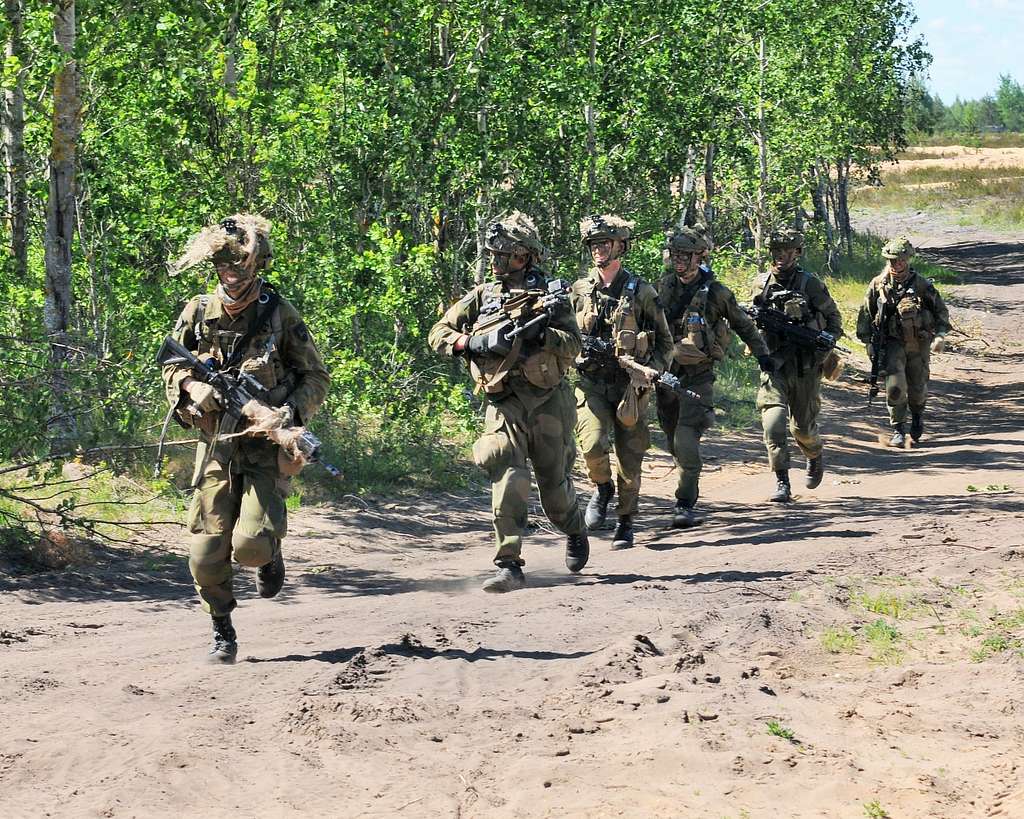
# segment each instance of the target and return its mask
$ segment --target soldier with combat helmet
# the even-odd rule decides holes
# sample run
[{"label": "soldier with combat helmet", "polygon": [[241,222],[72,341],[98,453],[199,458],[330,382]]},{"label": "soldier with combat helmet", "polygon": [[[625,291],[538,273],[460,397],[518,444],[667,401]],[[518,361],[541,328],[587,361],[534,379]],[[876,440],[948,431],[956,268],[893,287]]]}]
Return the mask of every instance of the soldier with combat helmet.
[{"label": "soldier with combat helmet", "polygon": [[[580,333],[566,295],[543,297],[557,292],[559,283],[550,281],[539,265],[547,256],[533,221],[518,211],[488,225],[485,242],[495,281],[476,286],[447,310],[429,333],[429,344],[436,352],[466,358],[478,388],[484,391],[486,406],[484,432],[473,448],[474,459],[492,481],[492,514],[497,549],[494,559],[498,572],[482,585],[485,592],[502,593],[524,587],[522,540],[528,521],[528,501],[531,486],[529,461],[532,465],[543,509],[553,525],[566,534],[565,564],[574,574],[586,567],[590,545],[571,476],[575,455],[573,432],[577,412],[565,374],[580,350]],[[525,303],[550,301],[548,309],[532,314],[524,312],[518,324],[502,318],[509,305]]]},{"label": "soldier with combat helmet", "polygon": [[716,362],[725,358],[732,330],[737,333],[766,372],[773,371],[773,364],[764,341],[750,317],[740,308],[732,291],[714,278],[710,268],[703,264],[709,246],[705,237],[693,227],[681,227],[668,235],[666,245],[668,271],[658,284],[658,292],[674,342],[670,370],[692,394],[682,396],[670,390],[659,390],[657,394],[658,418],[679,471],[673,527],[686,528],[695,524],[693,509],[699,496],[699,479],[702,466],[699,446],[702,435],[714,424],[713,389]]},{"label": "soldier with combat helmet", "polygon": [[[584,352],[578,364],[580,379],[576,394],[579,415],[577,433],[589,476],[596,486],[586,510],[587,527],[594,529],[604,526],[610,501],[615,493],[610,455],[614,446],[618,489],[617,524],[612,543],[612,549],[628,548],[634,544],[633,521],[638,509],[642,464],[650,439],[646,414],[651,389],[650,376],[641,376],[623,364],[623,360],[646,366],[651,371],[664,371],[671,354],[672,337],[655,288],[627,270],[620,261],[632,244],[632,224],[615,215],[587,216],[580,224],[580,237],[594,264],[587,275],[573,284],[573,304],[584,340]],[[607,348],[610,354],[597,354],[600,344]]]},{"label": "soldier with combat helmet", "polygon": [[[770,501],[786,503],[792,499],[789,477],[790,460],[787,427],[806,459],[806,488],[813,489],[820,485],[824,472],[823,447],[818,428],[818,418],[821,406],[820,391],[823,370],[835,357],[836,353],[803,347],[781,333],[763,331],[770,355],[770,362],[760,362],[762,371],[756,406],[761,412],[765,443],[771,469],[776,473],[777,487]],[[801,268],[799,261],[803,251],[804,237],[799,231],[787,228],[772,232],[768,243],[772,258],[772,269],[759,279],[753,294],[753,305],[778,310],[791,322],[820,331],[826,331],[837,340],[843,333],[840,313],[823,280]]]},{"label": "soldier with combat helmet", "polygon": [[[885,373],[885,388],[890,421],[893,431],[888,445],[902,448],[906,441],[906,421],[909,408],[911,420],[909,434],[916,443],[923,435],[923,415],[927,399],[931,352],[940,353],[945,349],[945,337],[950,329],[948,310],[933,283],[917,273],[910,264],[916,250],[905,236],[888,241],[881,251],[887,263],[882,272],[871,281],[858,317],[857,337],[868,346],[868,356],[873,361],[880,355],[878,370]],[[878,344],[879,349],[874,349],[873,340]]]},{"label": "soldier with combat helmet", "polygon": [[188,513],[190,537],[189,566],[203,608],[212,618],[214,641],[209,657],[213,662],[234,663],[237,653],[237,637],[230,616],[236,605],[232,582],[232,557],[238,564],[257,568],[257,589],[261,597],[272,598],[279,592],[286,576],[281,544],[287,530],[286,500],[292,475],[302,469],[306,459],[300,451],[286,445],[284,432],[308,423],[324,401],[330,378],[315,344],[298,311],[264,277],[272,257],[269,221],[257,215],[237,214],[208,227],[192,238],[181,257],[170,265],[172,275],[209,260],[220,281],[213,293],[193,297],[179,316],[171,336],[201,360],[226,373],[250,375],[267,392],[265,401],[254,400],[242,408],[242,418],[237,420],[225,411],[224,397],[211,386],[194,378],[188,366],[171,363],[163,367],[163,379],[173,414],[182,425],[201,430],[193,481],[195,490]]}]

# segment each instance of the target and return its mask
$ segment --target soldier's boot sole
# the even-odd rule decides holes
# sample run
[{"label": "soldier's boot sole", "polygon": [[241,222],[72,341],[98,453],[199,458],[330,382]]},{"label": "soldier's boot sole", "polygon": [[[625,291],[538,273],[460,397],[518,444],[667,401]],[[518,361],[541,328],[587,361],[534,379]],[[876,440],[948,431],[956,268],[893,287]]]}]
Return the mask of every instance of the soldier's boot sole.
[{"label": "soldier's boot sole", "polygon": [[516,566],[516,570],[506,569],[502,569],[493,577],[489,579],[482,584],[482,590],[489,593],[506,593],[521,589],[526,585],[525,574]]},{"label": "soldier's boot sole", "polygon": [[260,567],[257,572],[257,591],[262,598],[269,599],[274,597],[280,592],[285,580],[286,572],[282,554],[280,549],[272,562]]},{"label": "soldier's boot sole", "polygon": [[566,544],[565,564],[568,570],[574,574],[578,574],[587,564],[590,554],[589,539],[585,532],[577,536],[568,536]]},{"label": "soldier's boot sole", "polygon": [[684,529],[693,527],[698,523],[691,508],[677,508],[674,513],[672,521],[672,528]]},{"label": "soldier's boot sole", "polygon": [[823,456],[819,456],[818,458],[812,459],[808,462],[805,483],[806,489],[815,489],[821,484],[824,474]]}]

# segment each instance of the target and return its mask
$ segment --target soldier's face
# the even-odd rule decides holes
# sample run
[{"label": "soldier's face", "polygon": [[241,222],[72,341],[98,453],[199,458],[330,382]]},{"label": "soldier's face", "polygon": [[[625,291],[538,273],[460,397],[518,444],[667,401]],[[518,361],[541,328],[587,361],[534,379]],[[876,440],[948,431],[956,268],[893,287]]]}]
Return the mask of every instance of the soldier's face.
[{"label": "soldier's face", "polygon": [[670,260],[674,270],[684,285],[691,283],[697,276],[701,259],[701,254],[696,252],[672,252],[670,255]]},{"label": "soldier's face", "polygon": [[800,250],[793,248],[776,248],[771,250],[772,262],[774,269],[779,272],[785,271],[792,268],[800,254]]},{"label": "soldier's face", "polygon": [[491,269],[495,276],[500,279],[506,278],[524,270],[528,262],[528,256],[523,255],[491,251]]},{"label": "soldier's face", "polygon": [[224,262],[215,264],[216,271],[221,284],[225,291],[229,294],[240,291],[246,287],[252,277],[252,274],[243,269],[240,265]]},{"label": "soldier's face", "polygon": [[608,266],[611,262],[621,254],[621,244],[618,240],[604,239],[600,239],[589,242],[589,248],[593,262],[599,267],[603,268]]},{"label": "soldier's face", "polygon": [[903,259],[890,259],[889,264],[890,270],[893,277],[896,281],[901,282],[907,278],[909,273],[909,264],[907,260]]}]

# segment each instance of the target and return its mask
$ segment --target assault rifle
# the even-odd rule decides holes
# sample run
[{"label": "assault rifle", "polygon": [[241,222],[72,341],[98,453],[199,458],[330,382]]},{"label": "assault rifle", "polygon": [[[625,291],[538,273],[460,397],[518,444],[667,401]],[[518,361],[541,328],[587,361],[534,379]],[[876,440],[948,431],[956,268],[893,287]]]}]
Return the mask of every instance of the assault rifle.
[{"label": "assault rifle", "polygon": [[754,320],[755,324],[760,330],[782,336],[788,341],[803,349],[827,352],[834,350],[847,354],[851,351],[839,345],[836,336],[824,330],[815,330],[800,323],[798,319],[791,319],[782,311],[774,308],[752,305],[742,305],[743,310]]},{"label": "assault rifle", "polygon": [[571,288],[568,283],[560,279],[549,281],[548,289],[513,290],[483,305],[472,335],[486,337],[484,344],[486,352],[500,356],[508,355],[516,338],[532,327],[548,320],[559,306],[568,306]]},{"label": "assault rifle", "polygon": [[888,326],[904,293],[897,294],[893,291],[886,298],[878,312],[877,319],[872,325],[872,331],[869,343],[872,351],[871,359],[871,369],[868,381],[869,385],[868,406],[870,407],[874,398],[878,395],[880,389],[878,383],[881,372],[880,368],[885,361],[888,336]]},{"label": "assault rifle", "polygon": [[[214,363],[201,360],[170,335],[164,339],[155,359],[160,366],[172,365],[187,366],[193,378],[209,385],[216,390],[227,414],[237,420],[243,417],[243,406],[254,400],[269,405],[269,391],[256,379],[248,373],[234,374],[216,369]],[[320,459],[322,443],[314,434],[304,427],[298,428],[293,427],[287,436],[288,441],[307,461],[320,463],[333,477],[340,477],[342,472],[336,467]],[[276,442],[281,443],[275,434],[284,430],[271,430],[266,435]],[[294,433],[301,428],[301,434]]]},{"label": "assault rifle", "polygon": [[684,387],[678,377],[669,372],[660,372],[653,368],[642,365],[631,356],[625,355],[616,355],[614,342],[594,336],[583,335],[583,346],[578,367],[587,372],[589,363],[594,370],[617,364],[628,373],[634,372],[649,379],[654,386],[697,402],[703,406],[708,406],[699,394]]}]

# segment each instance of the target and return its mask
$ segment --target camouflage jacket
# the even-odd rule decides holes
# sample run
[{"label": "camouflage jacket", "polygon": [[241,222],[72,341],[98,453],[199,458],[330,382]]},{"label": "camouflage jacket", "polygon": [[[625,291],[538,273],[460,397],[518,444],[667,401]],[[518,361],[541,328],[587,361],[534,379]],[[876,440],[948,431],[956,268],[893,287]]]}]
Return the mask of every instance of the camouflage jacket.
[{"label": "camouflage jacket", "polygon": [[[617,341],[617,348],[633,355],[641,363],[662,371],[667,368],[672,356],[672,337],[658,293],[652,285],[629,272],[623,266],[608,288],[603,285],[599,269],[595,267],[583,278],[577,280],[572,286],[572,299],[577,321],[583,334],[598,337],[604,340],[620,340],[631,332],[643,337],[640,349],[635,352]],[[625,371],[620,368],[618,377],[627,378]]]},{"label": "camouflage jacket", "polygon": [[740,308],[733,292],[714,278],[711,272],[702,270],[692,283],[684,284],[675,272],[670,272],[659,281],[658,291],[675,344],[692,338],[696,345],[708,358],[708,362],[682,363],[677,356],[672,363],[673,372],[682,372],[689,376],[712,370],[714,361],[725,356],[730,330],[736,332],[754,356],[767,355],[767,346],[752,319]]},{"label": "camouflage jacket", "polygon": [[928,342],[937,335],[949,333],[950,327],[948,310],[932,281],[918,274],[911,267],[908,279],[902,284],[896,283],[886,269],[870,282],[866,296],[859,313],[857,324],[857,337],[866,344],[870,341],[875,323],[880,319],[879,314],[887,303],[895,302],[885,329],[887,340],[903,341],[908,322],[922,341]]},{"label": "camouflage jacket", "polygon": [[[249,373],[271,392],[269,403],[275,406],[291,405],[297,426],[308,424],[323,403],[330,383],[330,378],[319,352],[296,308],[283,298],[279,302],[262,328],[254,334],[238,366],[240,371]],[[193,297],[178,318],[171,336],[199,357],[211,356],[220,364],[232,355],[234,347],[248,331],[260,312],[261,304],[254,303],[235,319],[230,318],[216,294]],[[225,462],[235,456],[238,450],[247,450],[251,460],[259,463],[276,461],[276,445],[262,438],[233,438],[218,444],[214,457]],[[179,386],[190,373],[187,367],[168,365],[163,368],[163,379],[168,400],[176,409],[179,420],[188,425],[190,416],[180,410],[188,404],[188,396]]]},{"label": "camouflage jacket", "polygon": [[[580,334],[574,314],[567,304],[562,303],[553,310],[540,342],[527,342],[523,347],[521,360],[513,363],[499,391],[486,393],[490,401],[499,401],[514,393],[529,408],[539,406],[564,379],[564,375],[581,348]],[[454,346],[462,335],[472,335],[483,308],[515,290],[547,290],[549,280],[544,271],[531,267],[521,281],[489,282],[476,286],[450,307],[430,331],[427,341],[433,350],[448,356],[470,358],[465,350],[456,352]],[[526,377],[526,366],[538,363],[551,365],[556,373],[551,386],[540,386]],[[495,356],[482,356],[484,366],[493,365]]]},{"label": "camouflage jacket", "polygon": [[[752,300],[756,306],[782,308],[780,300],[790,298],[801,303],[803,325],[819,330],[825,330],[838,339],[843,335],[841,315],[824,282],[812,273],[804,271],[798,264],[788,270],[778,274],[770,272],[759,278],[754,288]],[[796,357],[800,352],[799,348],[786,342],[784,337],[769,332],[763,334],[770,353]]]}]

